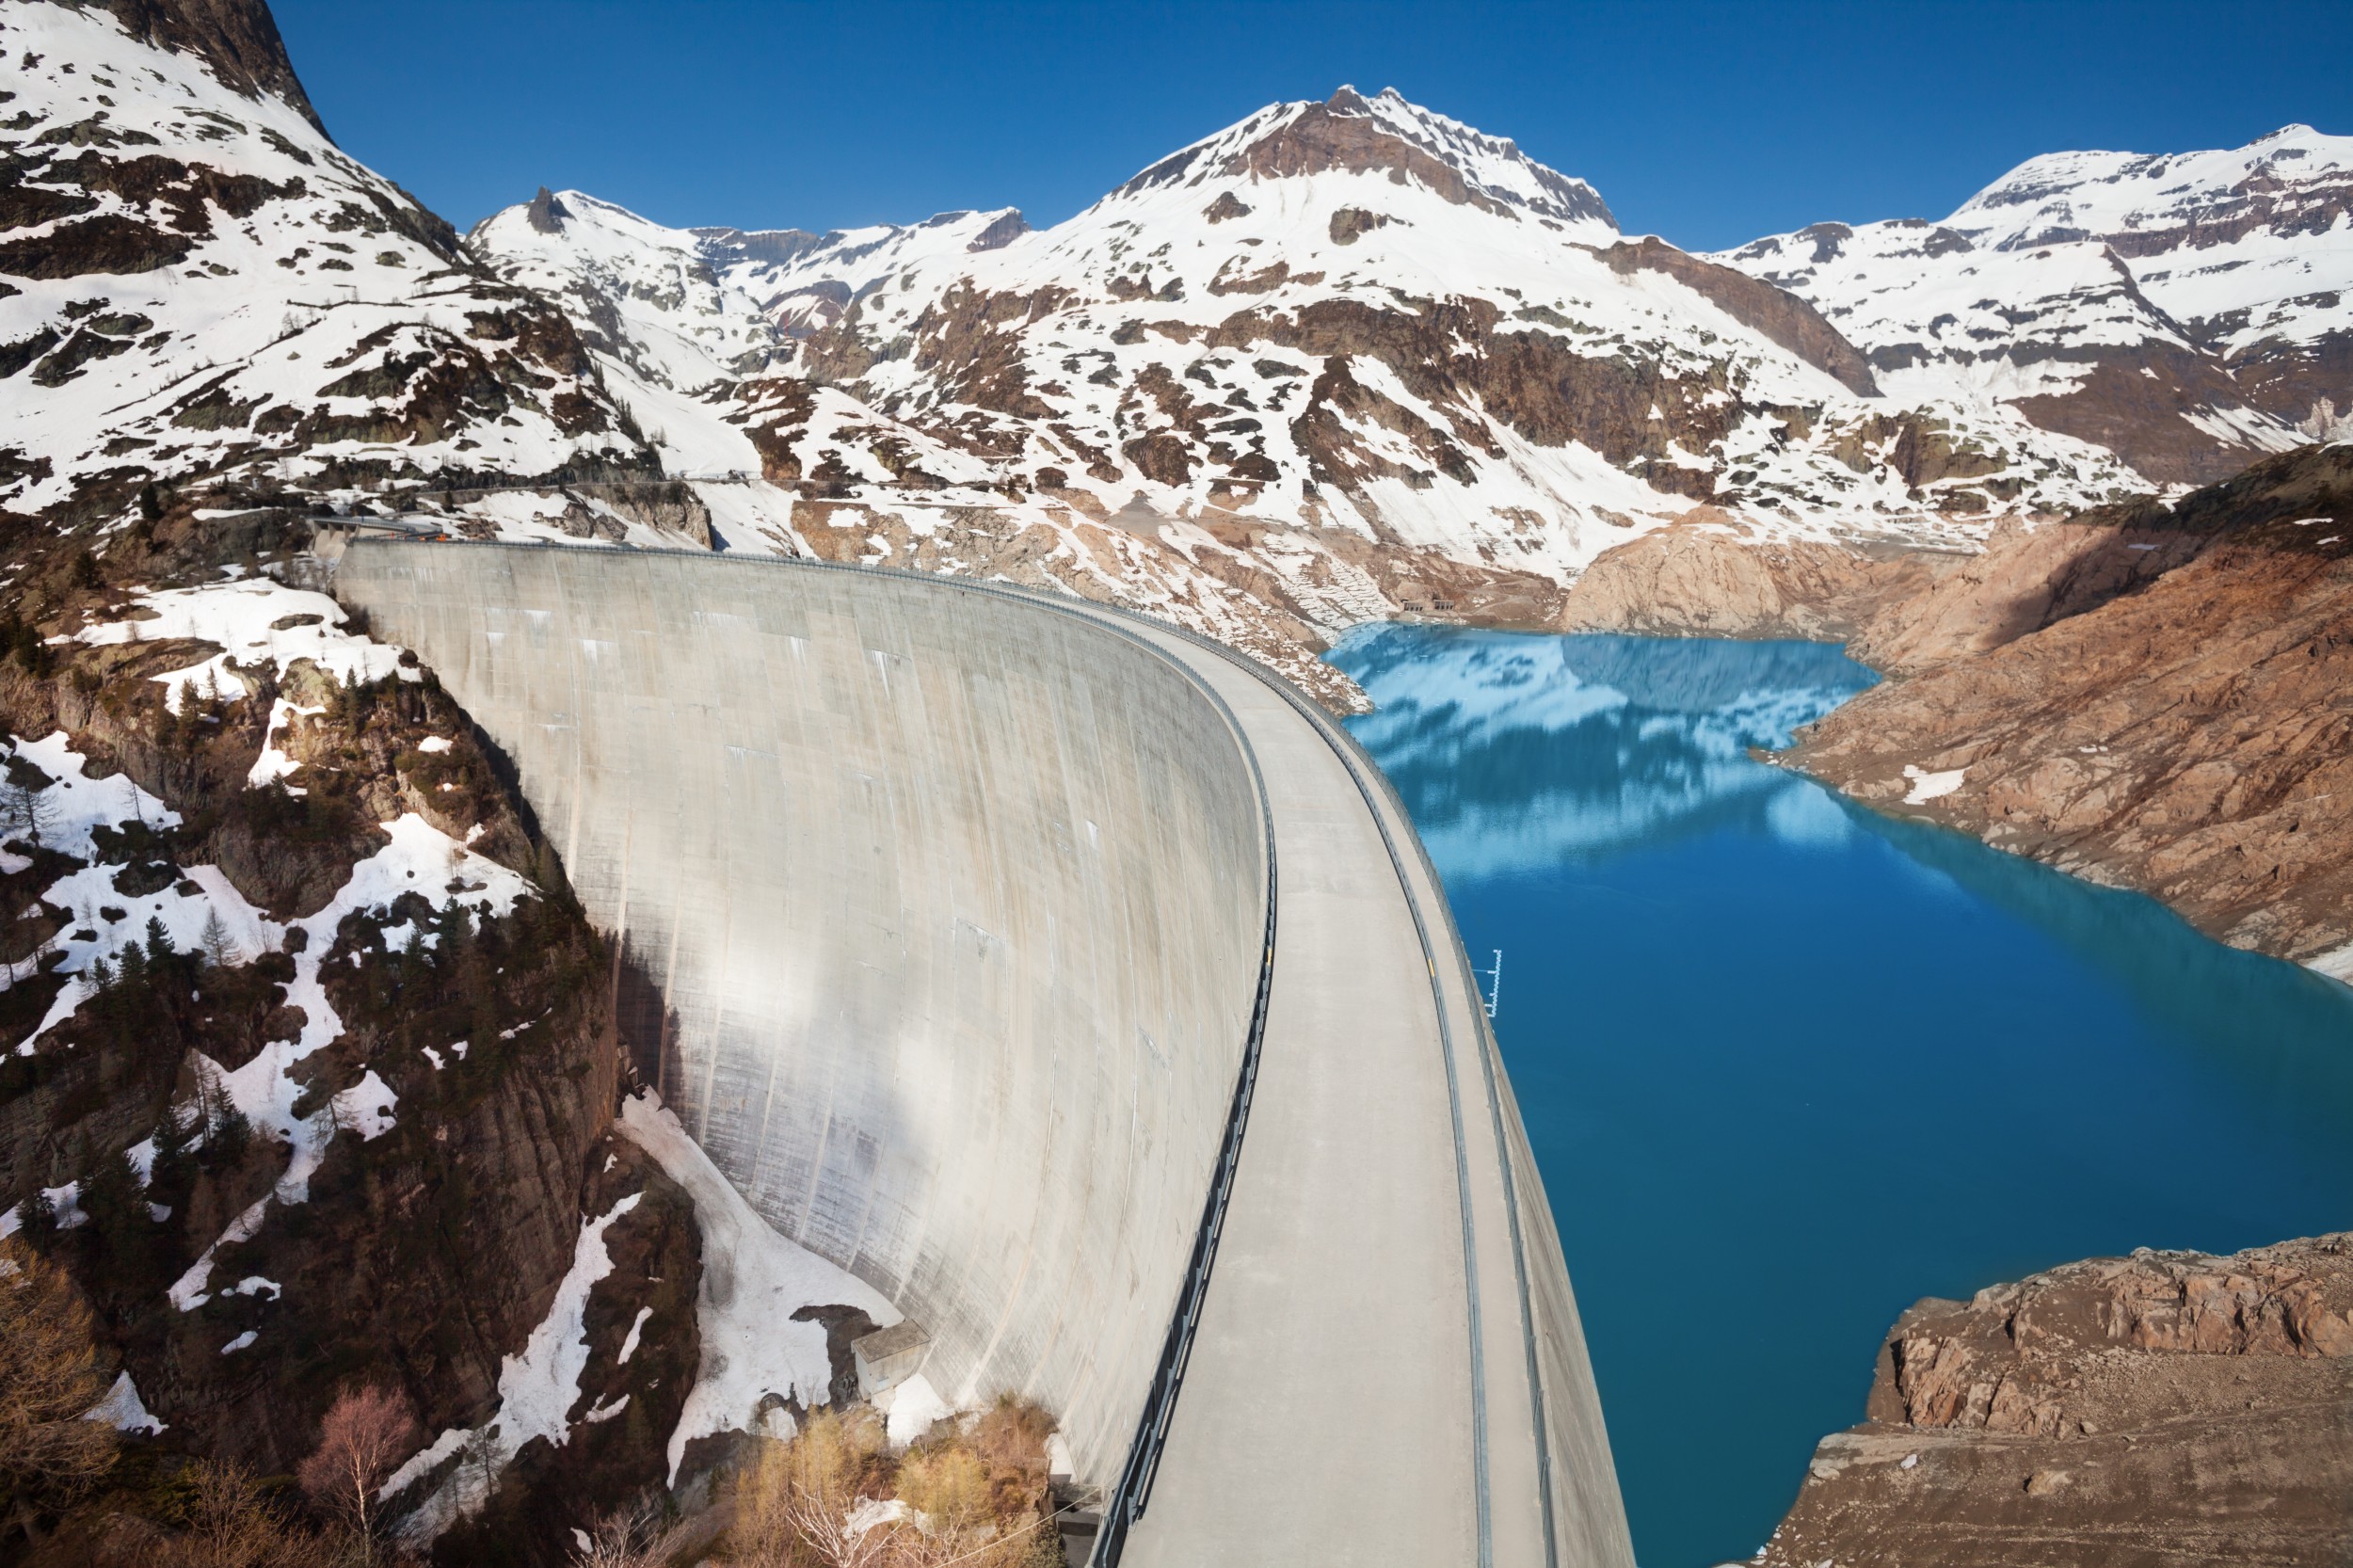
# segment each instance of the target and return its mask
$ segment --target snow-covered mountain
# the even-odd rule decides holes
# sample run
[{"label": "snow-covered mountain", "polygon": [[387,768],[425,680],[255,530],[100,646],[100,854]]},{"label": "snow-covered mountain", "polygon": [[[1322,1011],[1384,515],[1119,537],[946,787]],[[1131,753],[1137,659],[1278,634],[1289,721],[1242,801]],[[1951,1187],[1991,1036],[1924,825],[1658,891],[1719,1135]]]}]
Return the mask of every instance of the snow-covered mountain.
[{"label": "snow-covered mountain", "polygon": [[0,217],[0,507],[65,526],[125,526],[151,483],[234,504],[397,503],[442,510],[462,532],[710,543],[1001,577],[1154,609],[1268,655],[1333,696],[1346,694],[1311,652],[1363,620],[1421,615],[1545,625],[1597,554],[1673,522],[1761,538],[1972,546],[1997,513],[2055,511],[2211,472],[2341,426],[2353,404],[2347,141],[2296,129],[2233,154],[2059,154],[2025,165],[1942,224],[1825,225],[1709,259],[1624,234],[1593,187],[1391,91],[1272,105],[1153,165],[1068,221],[1036,232],[1010,208],[840,232],[665,228],[580,192],[547,192],[487,219],[466,241],[325,137],[259,2],[92,7],[0,0],[0,43],[19,64],[0,134],[11,161]]},{"label": "snow-covered mountain", "polygon": [[261,6],[74,8],[33,0],[0,5],[0,51],[11,63],[0,137],[8,167],[0,198],[0,508],[65,524],[126,520],[149,483],[351,496],[387,485],[653,474],[654,459],[606,392],[569,320],[544,298],[489,275],[438,216],[336,149],[313,118]]},{"label": "snow-covered mountain", "polygon": [[2029,159],[1943,220],[1819,225],[1764,239],[1716,258],[1806,297],[1867,356],[1885,391],[1898,398],[1961,397],[2005,402],[2042,425],[2104,444],[2158,483],[2218,480],[2268,452],[2353,430],[2353,142],[2295,124],[2241,149],[2167,155],[2070,152]]},{"label": "snow-covered mountain", "polygon": [[1565,584],[1603,549],[1698,510],[1779,536],[1965,541],[1993,510],[2073,505],[2139,483],[2113,456],[1980,398],[1884,399],[1862,355],[1790,293],[1653,240],[1626,241],[1593,188],[1389,90],[1370,99],[1344,88],[1326,102],[1275,104],[1154,165],[1064,224],[1030,232],[1014,212],[945,215],[923,225],[828,235],[666,230],[578,192],[552,193],[486,220],[470,241],[505,278],[563,298],[667,460],[690,471],[753,467],[789,503],[792,543],[826,555],[1010,576],[1148,605],[1249,644],[1321,637],[1369,618],[1429,611],[1544,620]]}]

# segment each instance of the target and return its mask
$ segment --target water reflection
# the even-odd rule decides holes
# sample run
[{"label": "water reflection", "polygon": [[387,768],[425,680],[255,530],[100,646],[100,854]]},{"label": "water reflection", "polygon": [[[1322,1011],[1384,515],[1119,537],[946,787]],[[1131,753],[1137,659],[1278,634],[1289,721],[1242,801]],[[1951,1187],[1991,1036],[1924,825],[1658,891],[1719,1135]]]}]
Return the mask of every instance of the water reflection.
[{"label": "water reflection", "polygon": [[[1917,1296],[1954,1296],[2060,1261],[2149,1245],[2228,1250],[2353,1224],[2353,992],[2304,970],[2215,945],[2146,897],[2096,888],[1921,822],[1888,819],[1753,756],[1873,682],[1872,674],[1827,646],[1388,628],[1353,637],[1331,655],[1380,705],[1352,726],[1399,787],[1436,860],[1470,948],[1508,952],[1500,1039],[1575,1274],[1641,1562],[1673,1568],[1748,1557],[1787,1506],[1816,1437],[1858,1419],[1881,1333]],[[1696,1420],[1708,1431],[1705,1485],[1692,1471]]]},{"label": "water reflection", "polygon": [[1460,629],[1388,626],[1358,633],[1329,657],[1367,690],[1377,709],[1351,726],[1396,783],[1443,872],[1480,877],[1746,824],[1807,842],[1847,832],[1846,818],[1811,785],[1750,761],[1749,749],[1787,746],[1795,728],[1822,715],[1878,678],[1828,645],[1609,636],[1543,637]]}]

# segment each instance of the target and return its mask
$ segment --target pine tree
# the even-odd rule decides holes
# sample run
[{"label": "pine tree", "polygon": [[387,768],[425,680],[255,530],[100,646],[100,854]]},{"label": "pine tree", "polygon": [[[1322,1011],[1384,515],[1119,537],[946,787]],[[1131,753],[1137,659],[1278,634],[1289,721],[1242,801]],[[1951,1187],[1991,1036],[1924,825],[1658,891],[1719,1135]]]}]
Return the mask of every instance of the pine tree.
[{"label": "pine tree", "polygon": [[21,1212],[21,1233],[38,1247],[45,1248],[57,1232],[59,1221],[56,1206],[48,1190],[40,1186],[36,1178],[30,1193],[24,1201]]},{"label": "pine tree", "polygon": [[153,1131],[154,1153],[150,1169],[150,1191],[171,1194],[182,1193],[193,1181],[196,1172],[191,1128],[182,1123],[176,1107],[167,1106]]},{"label": "pine tree", "polygon": [[252,1142],[251,1122],[231,1097],[221,1093],[208,1125],[205,1145],[206,1152],[216,1156],[219,1163],[233,1166],[242,1162]]},{"label": "pine tree", "polygon": [[176,951],[159,916],[151,916],[145,930],[145,943],[148,964],[151,968],[165,968],[176,954]]},{"label": "pine tree", "polygon": [[117,972],[117,988],[128,991],[135,991],[144,988],[147,981],[149,968],[144,949],[136,942],[129,942],[120,951]]},{"label": "pine tree", "polygon": [[111,1250],[145,1238],[147,1215],[138,1176],[127,1151],[99,1157],[80,1184],[79,1204],[94,1228]]}]

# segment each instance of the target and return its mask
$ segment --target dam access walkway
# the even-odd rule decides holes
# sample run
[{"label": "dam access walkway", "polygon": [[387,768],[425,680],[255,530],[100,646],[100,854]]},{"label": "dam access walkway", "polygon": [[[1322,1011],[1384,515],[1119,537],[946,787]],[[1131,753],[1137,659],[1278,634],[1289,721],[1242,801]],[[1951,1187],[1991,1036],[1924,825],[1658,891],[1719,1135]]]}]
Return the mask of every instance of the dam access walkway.
[{"label": "dam access walkway", "polygon": [[1251,740],[1272,811],[1280,901],[1273,976],[1254,1100],[1210,1287],[1148,1501],[1124,1559],[1144,1568],[1216,1563],[1609,1563],[1616,1520],[1561,1516],[1581,1489],[1546,1467],[1610,1476],[1598,1427],[1553,1419],[1541,1384],[1546,1325],[1534,1319],[1526,1249],[1555,1245],[1540,1186],[1510,1157],[1519,1136],[1481,1007],[1437,882],[1396,798],[1341,728],[1267,671],[1185,634],[1145,626],[1141,634],[1215,690]]},{"label": "dam access walkway", "polygon": [[1107,1495],[1095,1561],[1145,1568],[1297,1563],[1631,1568],[1631,1551],[1576,1306],[1544,1192],[1444,895],[1400,803],[1344,728],[1260,664],[1160,621],[1041,593],[867,568],[646,552],[356,540],[338,571],[338,593],[424,659],[508,759],[591,916],[662,988],[664,1090],[720,1168],[770,1224],[881,1288],[932,1336],[925,1374],[953,1400],[1018,1388],[1057,1410],[1083,1480]]}]

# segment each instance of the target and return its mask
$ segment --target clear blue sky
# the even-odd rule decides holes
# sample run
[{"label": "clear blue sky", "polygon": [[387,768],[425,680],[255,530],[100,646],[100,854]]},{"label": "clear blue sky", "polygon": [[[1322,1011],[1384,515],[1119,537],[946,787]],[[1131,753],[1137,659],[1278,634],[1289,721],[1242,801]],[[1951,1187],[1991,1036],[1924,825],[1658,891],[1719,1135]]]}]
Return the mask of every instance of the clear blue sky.
[{"label": "clear blue sky", "polygon": [[939,210],[1018,205],[1040,226],[1066,216],[1157,157],[1274,101],[1389,86],[1594,183],[1627,230],[1708,249],[1820,220],[1942,216],[2015,163],[2039,152],[2090,147],[2154,152],[2238,145],[2292,120],[2353,135],[2353,3],[1962,4],[1404,5],[1381,0],[1176,4],[757,4],[744,0],[275,0],[296,68],[339,143],[463,227],[546,184],[587,190],[666,223],[824,229],[920,217]]}]

